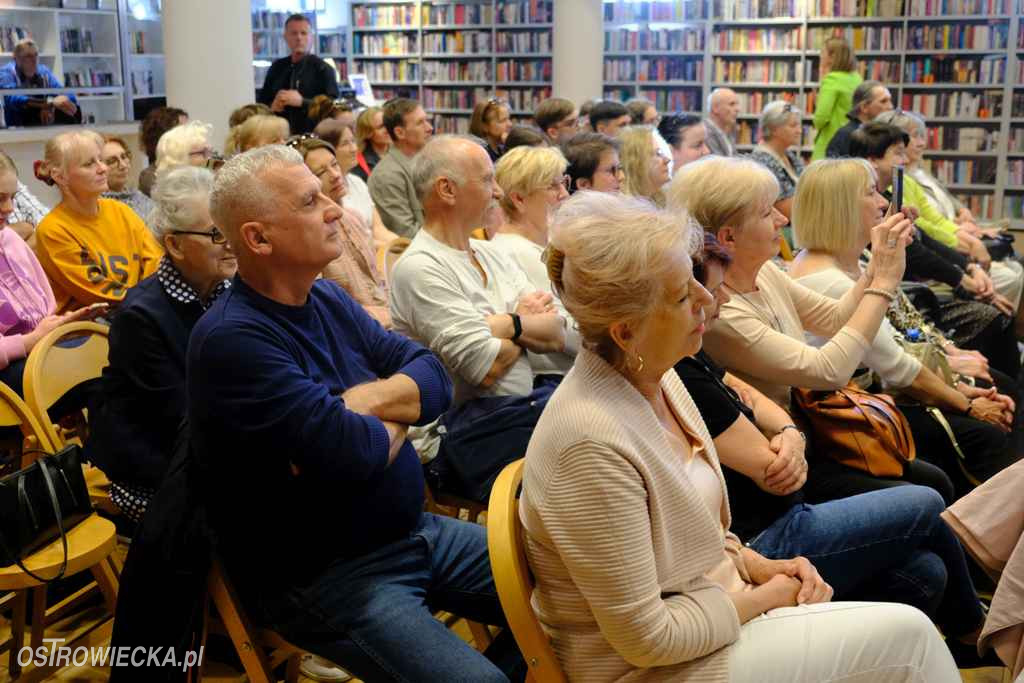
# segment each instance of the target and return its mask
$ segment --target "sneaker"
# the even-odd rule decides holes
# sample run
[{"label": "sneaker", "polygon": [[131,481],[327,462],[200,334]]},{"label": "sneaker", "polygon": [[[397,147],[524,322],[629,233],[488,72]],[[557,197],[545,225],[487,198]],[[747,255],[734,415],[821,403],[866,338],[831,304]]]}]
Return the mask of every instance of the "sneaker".
[{"label": "sneaker", "polygon": [[312,654],[306,654],[302,656],[300,664],[300,673],[307,678],[324,683],[338,683],[350,680],[351,676],[348,672],[337,666],[328,660]]}]

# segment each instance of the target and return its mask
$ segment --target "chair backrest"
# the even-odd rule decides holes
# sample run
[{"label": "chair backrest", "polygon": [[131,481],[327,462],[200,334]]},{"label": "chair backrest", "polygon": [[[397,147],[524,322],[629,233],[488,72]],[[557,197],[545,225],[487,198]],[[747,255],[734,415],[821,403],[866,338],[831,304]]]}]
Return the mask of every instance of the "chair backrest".
[{"label": "chair backrest", "polygon": [[0,381],[0,427],[18,427],[23,435],[23,454],[21,466],[24,467],[37,457],[37,453],[30,452],[37,449],[47,452],[54,452],[51,443],[27,404],[7,385]]},{"label": "chair backrest", "polygon": [[59,327],[42,338],[33,348],[26,362],[24,381],[25,400],[55,448],[64,447],[64,441],[50,419],[47,412],[59,399],[71,390],[86,381],[100,377],[102,371],[108,364],[109,342],[109,327],[92,322],[74,322]]},{"label": "chair backrest", "polygon": [[567,679],[531,606],[531,596],[534,585],[526,557],[518,511],[518,495],[522,479],[524,460],[520,459],[506,466],[495,482],[489,499],[487,533],[490,562],[500,602],[516,642],[528,665],[531,678],[539,683],[566,683]]},{"label": "chair backrest", "polygon": [[387,244],[380,247],[377,251],[377,265],[378,271],[385,280],[390,282],[391,270],[398,259],[410,244],[411,240],[404,237],[398,237]]}]

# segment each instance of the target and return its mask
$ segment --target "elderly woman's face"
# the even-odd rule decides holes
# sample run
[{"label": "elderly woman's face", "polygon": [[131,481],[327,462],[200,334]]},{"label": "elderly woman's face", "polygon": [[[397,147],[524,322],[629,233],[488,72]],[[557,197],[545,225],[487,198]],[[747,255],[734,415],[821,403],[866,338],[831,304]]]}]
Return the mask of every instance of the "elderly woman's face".
[{"label": "elderly woman's face", "polygon": [[122,147],[120,143],[111,141],[106,143],[103,148],[104,163],[108,166],[108,185],[110,190],[117,192],[125,188],[131,167],[131,158],[128,152]]},{"label": "elderly woman's face", "polygon": [[330,150],[323,148],[311,150],[305,157],[306,164],[315,176],[320,180],[323,193],[333,201],[340,204],[347,191],[347,184],[342,170],[335,155],[331,154]]},{"label": "elderly woman's face", "polygon": [[694,354],[700,349],[705,328],[705,308],[712,303],[712,296],[692,275],[690,255],[681,247],[677,247],[672,259],[673,263],[664,284],[663,299],[646,319],[638,331],[636,351],[644,360],[644,373],[659,376],[683,358]]},{"label": "elderly woman's face", "polygon": [[927,145],[925,135],[922,130],[916,128],[913,130],[907,131],[910,136],[910,140],[909,144],[906,148],[906,155],[909,164],[917,164],[922,158]]},{"label": "elderly woman's face", "polygon": [[223,241],[223,234],[214,224],[209,212],[208,198],[199,200],[194,200],[194,206],[190,207],[195,218],[192,224],[181,229],[195,234],[172,233],[164,237],[165,248],[172,260],[184,277],[202,296],[206,296],[213,287],[222,280],[233,277],[237,268],[237,259],[226,241],[221,244],[214,243]]},{"label": "elderly woman's face", "polygon": [[780,248],[781,228],[788,223],[788,219],[774,207],[773,198],[762,198],[751,207],[736,237],[736,252],[748,256],[750,261],[757,263],[763,263],[778,255]]},{"label": "elderly woman's face", "polygon": [[778,127],[772,132],[773,140],[778,142],[780,146],[784,145],[787,148],[799,144],[802,133],[800,117],[795,113],[791,113],[784,124]]},{"label": "elderly woman's face", "polygon": [[71,150],[70,161],[67,166],[66,188],[75,194],[100,196],[103,192],[108,191],[108,169],[103,160],[103,151],[101,145],[90,142],[80,143],[76,149]]},{"label": "elderly woman's face", "polygon": [[878,191],[873,178],[859,194],[859,203],[861,218],[861,242],[858,246],[862,249],[870,243],[872,228],[883,221],[888,203]]}]

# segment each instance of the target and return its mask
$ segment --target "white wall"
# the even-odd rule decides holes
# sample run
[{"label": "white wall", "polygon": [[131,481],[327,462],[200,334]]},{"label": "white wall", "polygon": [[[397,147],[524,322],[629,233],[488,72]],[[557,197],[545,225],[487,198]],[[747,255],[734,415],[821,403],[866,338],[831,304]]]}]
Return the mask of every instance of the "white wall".
[{"label": "white wall", "polygon": [[571,100],[578,103],[601,96],[603,91],[603,21],[601,0],[554,0],[553,54],[553,95]]}]

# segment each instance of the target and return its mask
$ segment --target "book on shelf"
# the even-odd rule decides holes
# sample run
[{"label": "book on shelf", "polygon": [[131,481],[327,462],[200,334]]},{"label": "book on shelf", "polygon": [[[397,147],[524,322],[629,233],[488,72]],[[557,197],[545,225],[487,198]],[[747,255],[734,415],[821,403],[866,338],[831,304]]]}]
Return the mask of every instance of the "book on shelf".
[{"label": "book on shelf", "polygon": [[791,83],[799,80],[799,62],[795,60],[779,60],[765,59],[755,60],[729,59],[716,57],[713,64],[712,79],[717,82],[725,82],[741,84],[746,82],[765,83]]},{"label": "book on shelf", "polygon": [[1024,152],[1024,127],[1013,126],[1011,129],[1008,141],[1008,151],[1015,152]]},{"label": "book on shelf", "polygon": [[359,61],[357,56],[354,72],[365,74],[371,81],[394,82],[419,81],[420,65],[418,61],[407,60],[369,61]]},{"label": "book on shelf", "polygon": [[552,51],[552,37],[550,31],[504,31],[496,33],[495,51],[501,53],[546,53]]},{"label": "book on shelf", "polygon": [[[900,66],[899,57],[894,58],[862,58],[857,61],[857,70],[864,80],[877,80],[883,83],[896,83],[900,81]],[[815,61],[806,61],[804,70],[805,76],[805,81],[813,83],[820,81],[819,63]]]},{"label": "book on shelf", "polygon": [[417,34],[413,33],[406,33],[397,32],[393,33],[365,34],[354,34],[353,39],[353,52],[358,55],[371,56],[407,55],[418,52]]},{"label": "book on shelf", "polygon": [[742,20],[749,19],[802,17],[803,0],[713,0],[712,16],[716,19],[727,20]]},{"label": "book on shelf", "polygon": [[439,25],[443,24],[452,25],[480,25],[493,23],[493,7],[489,4],[475,3],[444,5],[423,4],[421,8],[421,22],[423,26]]},{"label": "book on shelf", "polygon": [[807,0],[808,17],[815,18],[902,18],[904,0]]},{"label": "book on shelf", "polygon": [[925,157],[921,163],[942,183],[948,185],[981,184],[994,184],[996,179],[996,172],[997,164],[996,159],[938,159]]},{"label": "book on shelf", "polygon": [[60,30],[60,37],[61,51],[68,53],[94,53],[93,38],[92,30],[79,28],[65,28]]},{"label": "book on shelf", "polygon": [[491,64],[490,60],[442,61],[423,60],[421,66],[424,83],[435,81],[462,81],[469,82],[488,81],[492,80]]},{"label": "book on shelf", "polygon": [[754,91],[756,92],[745,92],[737,93],[738,100],[740,105],[740,111],[752,115],[759,115],[765,105],[776,100],[784,100],[794,104],[798,102],[798,93],[791,91],[763,92]]},{"label": "book on shelf", "polygon": [[152,70],[134,70],[130,71],[131,91],[133,95],[151,95],[155,92],[154,83],[154,75]]},{"label": "book on shelf", "polygon": [[513,111],[534,111],[541,102],[551,97],[551,88],[547,86],[527,88],[517,88],[511,89],[499,88],[495,90],[495,96],[507,102]]},{"label": "book on shelf", "polygon": [[1020,187],[1024,187],[1024,160],[1020,159],[1017,159],[1008,161],[1007,174],[1007,182],[1011,185]]},{"label": "book on shelf", "polygon": [[18,41],[27,38],[34,38],[33,33],[24,27],[13,25],[0,25],[0,47],[4,52],[11,53]]},{"label": "book on shelf", "polygon": [[958,49],[982,49],[1005,50],[1009,37],[1009,24],[1005,21],[988,24],[954,23],[946,24],[911,24],[908,28],[906,50]]},{"label": "book on shelf", "polygon": [[141,31],[133,31],[129,33],[130,51],[133,54],[144,54],[147,52],[146,47],[145,32]]},{"label": "book on shelf", "polygon": [[692,111],[700,111],[702,107],[702,96],[699,88],[692,88],[688,89],[678,89],[668,90],[664,89],[650,90],[639,90],[639,97],[643,97],[654,103],[657,109],[661,112]]},{"label": "book on shelf", "polygon": [[999,138],[999,129],[988,128],[979,126],[940,126],[929,126],[926,132],[926,149],[933,151],[944,150],[949,151],[976,152],[997,150]]},{"label": "book on shelf", "polygon": [[634,0],[615,0],[611,2],[603,2],[604,21],[613,23],[634,22],[666,22],[699,20],[704,18],[704,2],[700,0],[666,0],[639,3]]},{"label": "book on shelf", "polygon": [[904,43],[902,26],[876,25],[847,25],[843,26],[811,26],[808,30],[807,42],[808,48],[818,51],[823,48],[825,41],[832,37],[842,37],[856,50],[893,51],[901,50]]},{"label": "book on shelf", "polygon": [[[972,92],[912,93],[904,92],[900,101],[900,107],[905,110],[918,112],[927,118],[937,117],[950,118],[995,118],[1002,115],[1002,91]],[[1022,108],[1024,108],[1024,99],[1022,99]]]},{"label": "book on shelf", "polygon": [[278,56],[288,54],[290,50],[283,36],[275,33],[253,33],[253,52],[255,56],[264,56],[272,59]]},{"label": "book on shelf", "polygon": [[375,85],[374,91],[376,97],[380,102],[399,97],[414,99],[418,99],[418,87],[414,84],[391,87],[383,87]]},{"label": "book on shelf", "polygon": [[629,81],[636,80],[636,61],[632,58],[604,58],[604,80],[614,82]]},{"label": "book on shelf", "polygon": [[330,55],[346,54],[346,40],[344,34],[336,33],[331,33],[327,34],[318,34],[318,53]]},{"label": "book on shelf", "polygon": [[991,220],[995,218],[994,213],[995,204],[994,197],[987,192],[982,194],[954,193],[952,194],[958,201],[969,209],[975,217]]},{"label": "book on shelf", "polygon": [[801,29],[762,28],[752,29],[732,29],[716,31],[712,36],[711,43],[717,51],[755,51],[778,50],[802,50]]},{"label": "book on shelf", "polygon": [[[267,10],[256,10],[251,13],[252,28],[255,30],[260,30],[279,29],[283,32],[286,20],[293,13],[289,12]],[[310,12],[306,12],[305,14],[312,24],[315,18],[314,14]]]},{"label": "book on shelf", "polygon": [[86,68],[73,71],[64,71],[64,85],[67,87],[97,87],[114,86],[116,84],[113,72]]},{"label": "book on shelf", "polygon": [[907,0],[907,15],[912,16],[970,15],[983,16],[1008,14],[1011,0]]},{"label": "book on shelf", "polygon": [[[698,57],[644,57],[639,59],[638,81],[700,81],[703,77],[703,59]],[[629,79],[607,79],[611,80],[631,80]]]},{"label": "book on shelf", "polygon": [[483,53],[488,53],[492,51],[491,31],[480,31],[474,30],[460,31],[429,33],[424,34],[422,38],[422,51],[428,53],[466,54]]},{"label": "book on shelf", "polygon": [[477,100],[486,100],[489,96],[488,88],[478,87],[471,89],[436,89],[425,86],[422,97],[422,104],[425,109],[473,109]]},{"label": "book on shelf", "polygon": [[434,134],[468,134],[470,119],[464,116],[450,115],[434,115],[433,120]]},{"label": "book on shelf", "polygon": [[672,29],[661,28],[656,30],[639,31],[626,28],[605,30],[604,35],[604,50],[609,51],[687,51],[692,52],[703,51],[705,46],[704,31],[692,28]]},{"label": "book on shelf", "polygon": [[551,59],[543,59],[523,60],[518,59],[514,60],[497,60],[496,65],[496,80],[504,82],[519,81],[531,82],[538,81],[550,81],[552,76],[552,64]]},{"label": "book on shelf", "polygon": [[923,57],[905,60],[904,84],[956,83],[963,84],[999,84],[1005,81],[1006,73],[1006,56],[993,55],[980,58]]},{"label": "book on shelf", "polygon": [[406,5],[364,5],[352,4],[352,22],[354,27],[361,28],[409,28],[416,29],[419,25],[415,6],[412,2]]},{"label": "book on shelf", "polygon": [[553,17],[553,5],[552,0],[499,0],[496,4],[496,24],[505,24],[550,23]]},{"label": "book on shelf", "polygon": [[1024,92],[1014,92],[1011,96],[1011,117],[1016,118],[1020,118],[1024,117]]},{"label": "book on shelf", "polygon": [[[613,87],[605,85],[603,89],[602,98],[607,100],[624,101],[631,99],[635,96],[635,92],[633,88],[627,86]],[[659,110],[664,111],[663,107],[659,104],[657,106]],[[654,100],[654,93],[649,99]]]}]

